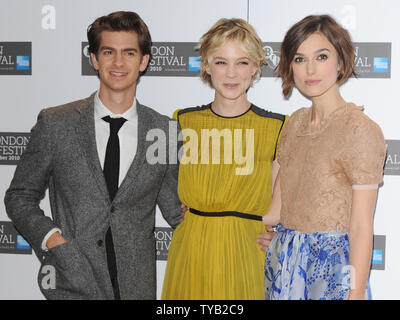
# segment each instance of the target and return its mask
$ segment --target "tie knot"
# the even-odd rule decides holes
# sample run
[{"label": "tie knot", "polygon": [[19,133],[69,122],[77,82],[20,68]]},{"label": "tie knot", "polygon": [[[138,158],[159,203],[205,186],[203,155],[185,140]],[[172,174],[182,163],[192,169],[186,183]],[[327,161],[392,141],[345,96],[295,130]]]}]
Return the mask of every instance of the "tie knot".
[{"label": "tie knot", "polygon": [[111,118],[110,116],[106,116],[102,118],[102,119],[110,124],[110,132],[115,134],[118,133],[118,132],[122,126],[127,120],[126,119],[121,117],[119,118]]}]

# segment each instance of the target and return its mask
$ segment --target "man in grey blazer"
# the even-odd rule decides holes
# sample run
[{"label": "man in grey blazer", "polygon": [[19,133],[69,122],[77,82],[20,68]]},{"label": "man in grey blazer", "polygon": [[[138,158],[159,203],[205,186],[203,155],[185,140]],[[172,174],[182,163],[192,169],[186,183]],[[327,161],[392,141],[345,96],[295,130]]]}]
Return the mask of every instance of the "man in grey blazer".
[{"label": "man in grey blazer", "polygon": [[[100,89],[88,98],[60,106],[42,110],[32,131],[30,141],[16,169],[14,177],[5,197],[7,213],[21,234],[26,238],[42,261],[38,282],[45,297],[51,299],[156,299],[156,266],[154,233],[156,204],[160,207],[163,215],[172,227],[176,227],[181,217],[180,202],[177,195],[178,164],[174,161],[155,163],[146,159],[146,151],[152,142],[146,139],[147,133],[154,128],[169,134],[170,119],[139,103],[135,98],[136,86],[141,73],[145,71],[150,58],[151,38],[147,27],[137,14],[132,12],[116,12],[98,19],[88,27],[89,52],[100,81]],[[117,175],[117,191],[111,195],[109,183],[104,174],[111,128],[106,118],[126,118],[118,132],[120,153]],[[39,204],[48,186],[52,217],[45,216]],[[165,140],[175,141],[175,136]]]}]

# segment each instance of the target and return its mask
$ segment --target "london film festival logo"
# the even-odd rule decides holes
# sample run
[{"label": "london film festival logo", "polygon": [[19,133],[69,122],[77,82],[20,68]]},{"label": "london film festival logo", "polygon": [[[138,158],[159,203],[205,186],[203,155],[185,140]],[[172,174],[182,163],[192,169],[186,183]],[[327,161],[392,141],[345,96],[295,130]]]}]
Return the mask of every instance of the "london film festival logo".
[{"label": "london film festival logo", "polygon": [[200,66],[200,59],[195,48],[198,43],[192,42],[154,42],[151,51],[152,57],[146,73],[147,76],[172,76],[195,77],[199,76]]},{"label": "london film festival logo", "polygon": [[270,42],[266,43],[263,43],[263,47],[265,54],[266,60],[267,60],[266,64],[263,65],[261,70],[262,70],[261,76],[264,77],[274,77],[274,73],[279,63],[280,59],[280,50],[281,42]]},{"label": "london film festival logo", "polygon": [[0,165],[13,165],[17,164],[19,160],[29,141],[30,133],[17,133],[13,132],[11,133],[0,133]]},{"label": "london film festival logo", "polygon": [[[191,77],[195,77],[199,76],[200,66],[200,59],[196,50],[195,51],[196,42],[154,42],[152,45],[151,52],[152,58],[144,75],[147,76],[168,76]],[[88,42],[81,42],[81,58],[82,64],[81,75],[98,75],[93,68],[88,50]]]},{"label": "london film festival logo", "polygon": [[385,175],[400,175],[400,140],[386,140],[387,150],[387,154],[384,172]]},{"label": "london film festival logo", "polygon": [[374,235],[373,240],[373,246],[372,265],[372,269],[377,270],[385,270],[385,265],[386,245],[386,236],[382,235]]},{"label": "london film festival logo", "polygon": [[32,55],[31,42],[0,42],[0,75],[32,75]]},{"label": "london film festival logo", "polygon": [[156,258],[157,260],[166,261],[168,256],[168,253],[173,233],[173,229],[172,228],[160,227],[156,227],[154,233],[156,244]]},{"label": "london film festival logo", "polygon": [[90,54],[88,50],[89,47],[88,42],[82,42],[81,45],[81,75],[90,76],[95,76],[98,74],[97,73],[94,69],[91,61]]},{"label": "london film festival logo", "polygon": [[[390,78],[391,74],[391,43],[385,43],[354,43],[355,51],[355,56],[354,65],[359,78]],[[264,42],[263,47],[265,52],[265,56],[267,60],[267,64],[262,67],[262,77],[274,77],[274,72],[279,63],[280,57],[280,50],[281,42]]]},{"label": "london film festival logo", "polygon": [[32,254],[32,249],[25,239],[18,233],[14,226],[12,222],[6,221],[0,221],[0,253],[24,254]]},{"label": "london film festival logo", "polygon": [[391,78],[391,43],[354,43],[355,47],[355,68],[359,78]]}]

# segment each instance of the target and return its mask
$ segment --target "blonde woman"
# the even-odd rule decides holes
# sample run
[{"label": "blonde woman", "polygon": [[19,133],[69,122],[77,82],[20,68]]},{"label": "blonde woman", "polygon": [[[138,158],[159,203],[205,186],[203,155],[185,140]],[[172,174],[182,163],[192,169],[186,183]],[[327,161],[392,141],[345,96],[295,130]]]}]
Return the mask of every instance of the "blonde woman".
[{"label": "blonde woman", "polygon": [[175,111],[184,137],[184,152],[180,163],[178,191],[181,202],[189,207],[182,224],[175,230],[170,248],[163,288],[162,299],[264,299],[264,276],[263,269],[265,254],[256,243],[257,236],[266,231],[261,217],[268,211],[272,196],[272,169],[278,146],[279,137],[286,118],[282,115],[263,110],[249,102],[246,95],[247,90],[260,75],[261,67],[265,60],[262,44],[254,29],[242,19],[221,19],[202,37],[200,42],[201,78],[215,90],[214,100],[207,105]]}]

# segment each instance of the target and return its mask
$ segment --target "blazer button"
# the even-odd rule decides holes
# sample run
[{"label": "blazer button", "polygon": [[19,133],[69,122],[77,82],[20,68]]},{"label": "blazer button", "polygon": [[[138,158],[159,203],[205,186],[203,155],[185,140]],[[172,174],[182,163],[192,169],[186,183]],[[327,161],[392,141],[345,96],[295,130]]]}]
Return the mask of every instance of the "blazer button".
[{"label": "blazer button", "polygon": [[112,214],[113,213],[115,212],[115,207],[113,206],[112,205],[110,210]]},{"label": "blazer button", "polygon": [[102,240],[98,240],[97,243],[98,246],[101,247],[103,246],[103,241]]}]

